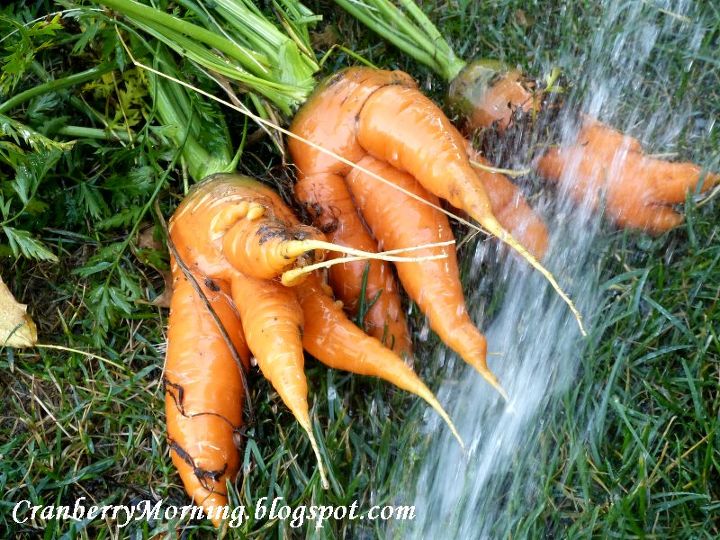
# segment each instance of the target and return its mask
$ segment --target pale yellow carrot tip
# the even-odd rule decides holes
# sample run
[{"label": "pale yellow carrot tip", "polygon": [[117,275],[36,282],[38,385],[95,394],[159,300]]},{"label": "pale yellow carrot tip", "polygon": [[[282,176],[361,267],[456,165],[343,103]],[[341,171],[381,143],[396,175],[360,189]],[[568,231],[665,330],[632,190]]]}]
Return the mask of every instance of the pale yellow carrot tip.
[{"label": "pale yellow carrot tip", "polygon": [[284,255],[291,257],[296,256],[297,250],[302,249],[301,253],[312,250],[321,249],[349,254],[349,256],[321,262],[306,266],[291,269],[283,273],[281,277],[282,284],[286,286],[293,286],[299,283],[299,278],[306,274],[322,268],[328,268],[334,265],[369,259],[381,260],[391,262],[421,262],[446,258],[447,253],[417,257],[397,257],[393,254],[451,245],[455,241],[449,241],[393,250],[377,253],[366,252],[321,241],[308,240],[304,241],[290,241]]},{"label": "pale yellow carrot tip", "polygon": [[485,368],[477,368],[476,368],[484,379],[501,395],[505,402],[509,402],[509,397],[507,393],[504,389],[499,382],[497,378],[489,369]]},{"label": "pale yellow carrot tip", "polygon": [[435,397],[431,390],[421,383],[417,395],[423,399],[434,409],[447,425],[463,450],[465,450],[464,442],[452,420],[442,406]]},{"label": "pale yellow carrot tip", "polygon": [[480,223],[491,233],[509,246],[518,253],[549,282],[555,291],[568,306],[577,321],[582,336],[586,337],[587,333],[583,324],[581,315],[570,298],[562,289],[551,272],[544,267],[533,255],[528,252],[522,244],[518,241],[494,219],[490,220],[486,219]]},{"label": "pale yellow carrot tip", "polygon": [[320,475],[322,488],[326,490],[330,487],[326,474],[321,455],[309,421],[309,420],[300,423],[305,430],[309,438],[311,446],[315,454]]},{"label": "pale yellow carrot tip", "polygon": [[514,178],[527,175],[533,170],[529,168],[521,169],[510,169],[493,167],[473,160],[469,160],[471,165],[476,168],[482,170],[492,173],[497,173]]}]

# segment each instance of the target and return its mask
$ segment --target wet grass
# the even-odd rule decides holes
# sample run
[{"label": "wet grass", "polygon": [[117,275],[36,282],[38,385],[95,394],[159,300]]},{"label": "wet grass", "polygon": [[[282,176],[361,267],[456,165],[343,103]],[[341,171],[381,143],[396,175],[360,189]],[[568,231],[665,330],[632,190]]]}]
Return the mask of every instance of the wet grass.
[{"label": "wet grass", "polygon": [[[42,178],[37,203],[17,221],[58,255],[59,263],[4,259],[1,275],[38,321],[41,341],[92,352],[96,357],[47,349],[0,352],[0,490],[0,529],[15,537],[150,537],[159,532],[202,537],[214,534],[208,522],[135,522],[121,532],[113,520],[74,523],[51,519],[15,524],[10,513],[15,502],[29,499],[33,504],[70,504],[83,495],[93,504],[130,504],[143,500],[188,503],[169,459],[164,431],[163,393],[160,384],[167,311],[149,303],[162,292],[165,255],[161,245],[123,242],[135,223],[152,226],[154,217],[133,212],[155,198],[167,216],[183,192],[182,168],[169,167],[174,150],[157,142],[163,133],[149,128],[154,118],[137,115],[144,97],[132,86],[108,79],[98,91],[71,89],[13,111],[11,116],[62,140],[56,131],[64,125],[104,126],[86,107],[91,106],[106,119],[139,134],[132,144],[114,140],[82,139]],[[720,312],[720,246],[717,199],[696,210],[689,206],[687,224],[658,239],[607,229],[602,260],[603,304],[576,383],[548,415],[531,471],[541,489],[533,494],[509,492],[507,523],[497,525],[517,538],[568,537],[717,538],[720,509]],[[244,473],[235,484],[236,501],[250,508],[262,497],[283,496],[289,504],[348,504],[357,499],[361,508],[388,502],[398,493],[399,463],[421,459],[418,450],[433,434],[420,431],[423,404],[381,383],[332,371],[308,361],[308,378],[316,431],[330,469],[331,490],[321,490],[308,441],[267,383],[256,373],[251,380],[258,423],[250,429],[244,453]],[[598,21],[597,3],[496,1],[424,3],[462,57],[492,56],[536,70],[560,58],[576,58]],[[715,55],[720,37],[720,13],[708,2],[702,15],[711,26],[702,45],[690,60],[670,43],[659,46],[668,78],[657,77],[652,62],[645,66],[648,88],[661,87],[679,102],[690,101],[702,117],[720,112],[720,66]],[[323,37],[348,46],[380,66],[404,68],[418,77],[424,87],[439,99],[445,87],[426,70],[399,55],[324,2],[316,7],[336,30]],[[382,538],[382,522],[331,521],[322,529],[292,529],[288,521],[251,520],[231,533],[235,537]],[[40,83],[43,71],[56,78],[98,62],[104,51],[91,48],[71,54],[80,32],[70,27],[57,46],[37,53],[44,70],[28,70],[17,90]],[[683,130],[672,149],[719,169],[720,136],[716,127],[706,136]],[[285,184],[270,146],[263,142],[248,149],[241,168]],[[628,99],[628,108],[640,104],[651,114],[664,103],[648,90]],[[328,73],[349,62],[348,55],[337,51],[326,63]],[[444,375],[431,364],[420,369],[433,388]],[[432,337],[418,347],[428,358],[437,341]],[[56,9],[41,3],[28,18]],[[12,172],[3,165],[0,178],[7,183]],[[105,263],[116,264],[111,278]]]}]

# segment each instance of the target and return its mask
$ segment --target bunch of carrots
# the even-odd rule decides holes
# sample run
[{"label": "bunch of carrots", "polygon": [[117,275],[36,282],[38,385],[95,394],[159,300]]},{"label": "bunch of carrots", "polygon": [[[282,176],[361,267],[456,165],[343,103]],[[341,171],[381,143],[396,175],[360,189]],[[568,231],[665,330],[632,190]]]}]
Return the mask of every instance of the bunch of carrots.
[{"label": "bunch of carrots", "polygon": [[[307,433],[317,457],[321,479],[325,482],[322,464],[310,423],[303,363],[303,349],[331,367],[382,378],[425,399],[443,417],[459,440],[456,429],[435,398],[398,354],[411,355],[409,332],[401,310],[399,293],[387,261],[393,261],[405,290],[424,312],[438,335],[505,397],[505,392],[487,366],[485,338],[470,320],[463,297],[449,221],[440,206],[439,196],[467,212],[537,265],[541,266],[500,224],[481,179],[469,163],[467,144],[436,105],[423,96],[406,73],[353,67],[330,78],[298,113],[290,130],[298,136],[289,145],[298,173],[296,196],[313,215],[317,228],[301,225],[275,192],[246,177],[219,175],[203,181],[174,213],[169,229],[173,253],[174,294],[172,299],[166,374],[168,429],[173,458],[194,499],[216,507],[224,500],[223,483],[237,472],[237,455],[232,434],[239,428],[242,373],[251,352],[261,370]],[[377,290],[370,337],[350,321],[340,305],[357,306],[364,279],[371,295]],[[333,285],[343,303],[335,303],[317,270],[332,265]],[[501,206],[497,208],[513,227],[529,212]],[[316,263],[318,250],[350,255],[350,259]],[[209,381],[199,373],[209,361],[216,375]],[[406,131],[396,129],[388,120],[400,116]],[[398,257],[393,254],[418,250],[419,257]],[[221,404],[212,399],[222,386],[224,395]],[[212,316],[202,309],[202,301],[216,313]],[[370,258],[371,268],[366,274],[361,266]],[[379,243],[390,250],[377,255]]]},{"label": "bunch of carrots", "polygon": [[[458,57],[434,25],[413,0],[335,0],[337,4],[409,56],[430,68],[448,83],[447,104],[459,117],[464,132],[468,135],[480,133],[481,137],[489,132],[502,139],[510,130],[519,140],[513,143],[521,147],[536,129],[550,132],[550,138],[559,139],[558,110],[564,107],[558,84],[559,70],[553,70],[545,80],[537,80],[496,60],[484,59],[468,62]],[[695,191],[706,192],[720,182],[720,175],[705,172],[693,163],[675,163],[648,156],[637,139],[623,134],[593,117],[573,113],[577,120],[574,135],[564,144],[541,144],[530,165],[545,180],[564,183],[574,201],[599,209],[603,200],[606,216],[618,226],[641,230],[651,234],[661,234],[679,225],[683,217],[671,206],[684,202],[687,194]]]},{"label": "bunch of carrots", "polygon": [[400,357],[366,334],[349,320],[316,271],[305,272],[303,266],[313,261],[316,249],[344,249],[326,242],[321,231],[300,223],[274,190],[248,177],[234,174],[217,174],[198,184],[175,212],[169,226],[172,261],[173,286],[165,377],[168,432],[173,459],[192,498],[209,508],[226,505],[225,481],[233,479],[239,467],[237,439],[242,422],[242,402],[247,389],[244,383],[250,354],[307,434],[316,455],[322,484],[328,485],[310,421],[303,355],[303,349],[330,367],[380,377],[425,399],[443,418],[460,440],[451,421],[432,393]]},{"label": "bunch of carrots", "polygon": [[[487,366],[485,338],[471,321],[464,302],[450,225],[437,197],[444,198],[478,220],[540,266],[499,222],[481,179],[469,163],[466,142],[434,104],[423,96],[406,73],[353,67],[330,78],[297,114],[290,131],[298,136],[289,145],[298,173],[295,195],[313,215],[315,227],[301,225],[275,192],[250,178],[224,174],[213,176],[197,186],[173,215],[169,226],[174,282],[166,372],[168,430],[173,459],[194,499],[216,507],[224,501],[224,482],[234,476],[238,463],[233,434],[239,429],[243,371],[250,353],[309,437],[317,457],[321,479],[325,483],[323,467],[310,422],[302,349],[330,367],[382,378],[425,399],[444,418],[460,442],[453,424],[430,391],[399,355],[411,356],[411,343],[389,260],[394,262],[403,287],[422,310],[439,336],[505,397],[505,392]],[[351,322],[342,307],[356,308],[362,288],[375,295],[369,336]],[[512,227],[528,214],[527,209],[499,208]],[[333,287],[342,302],[335,301],[319,270],[331,265]],[[397,131],[386,120],[400,114],[407,131]],[[214,367],[212,381],[200,376],[208,361]],[[325,251],[347,257],[318,263]],[[212,400],[222,386],[223,401]],[[396,255],[416,250],[415,258]],[[389,251],[379,254],[379,243]],[[369,258],[370,270],[362,269]],[[443,168],[431,166],[436,159]]]},{"label": "bunch of carrots", "polygon": [[[503,387],[488,367],[486,338],[470,319],[461,287],[450,217],[503,241],[542,273],[567,303],[583,329],[579,314],[553,277],[540,262],[549,247],[547,229],[510,180],[488,164],[434,102],[422,94],[409,74],[364,67],[347,68],[315,85],[311,77],[318,69],[304,24],[311,19],[299,3],[288,0],[276,4],[289,35],[271,31],[272,23],[248,0],[223,0],[194,13],[194,23],[130,0],[100,1],[124,15],[135,28],[160,40],[151,52],[155,67],[147,66],[159,117],[174,128],[172,137],[184,148],[191,175],[199,182],[174,213],[168,228],[173,288],[164,379],[169,442],[172,458],[192,499],[210,509],[227,504],[226,484],[238,474],[244,402],[248,401],[247,373],[251,356],[307,434],[315,453],[322,484],[328,483],[310,420],[303,350],[332,368],[381,378],[422,398],[439,413],[462,445],[454,425],[432,393],[409,366],[413,346],[402,306],[401,287],[426,316],[433,331],[505,398]],[[646,157],[636,142],[588,118],[572,147],[550,149],[536,165],[547,178],[560,179],[571,161],[582,165],[578,193],[598,187],[598,155],[605,163],[621,147],[635,160],[608,189],[619,211],[613,215],[620,225],[643,224],[654,232],[679,223],[674,211],[662,205],[679,200],[699,179],[700,169],[690,164],[672,164]],[[228,79],[238,81],[249,95],[254,112],[244,105],[235,107],[273,133],[283,133],[296,173],[295,200],[313,222],[305,226],[273,190],[253,179],[233,173],[237,159],[226,140],[209,151],[197,142],[202,130],[168,48],[186,55],[231,92]],[[429,40],[451,60],[440,66],[442,75],[454,80],[451,91],[473,125],[506,129],[514,111],[539,109],[542,100],[511,71],[463,63],[437,35]],[[411,1],[400,2],[423,31],[433,34],[433,26]],[[289,67],[280,74],[262,66],[279,49]],[[368,24],[359,3],[338,2]],[[288,129],[278,126],[278,118],[297,109]],[[369,304],[361,328],[350,320]],[[459,210],[475,222],[457,216]]]}]

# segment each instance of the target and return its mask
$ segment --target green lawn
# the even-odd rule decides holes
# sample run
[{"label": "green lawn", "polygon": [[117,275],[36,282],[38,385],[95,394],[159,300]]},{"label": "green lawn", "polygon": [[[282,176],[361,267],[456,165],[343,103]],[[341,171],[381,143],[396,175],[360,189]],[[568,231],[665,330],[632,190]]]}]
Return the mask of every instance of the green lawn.
[{"label": "green lawn", "polygon": [[[162,292],[167,261],[155,210],[169,217],[189,182],[182,163],[153,118],[141,73],[127,65],[91,83],[43,93],[4,114],[57,141],[77,141],[71,149],[58,149],[39,137],[14,140],[6,121],[0,118],[0,189],[3,226],[30,232],[58,261],[15,257],[5,236],[0,235],[3,279],[38,322],[40,342],[91,352],[0,349],[0,529],[9,537],[145,538],[166,531],[199,537],[213,536],[209,522],[135,522],[120,532],[113,520],[71,523],[49,519],[17,524],[11,519],[14,503],[72,505],[80,496],[99,505],[164,499],[168,504],[188,504],[167,452],[161,379],[167,310],[152,303]],[[688,203],[686,224],[657,239],[603,225],[587,252],[586,283],[595,284],[590,336],[580,357],[559,358],[562,390],[547,398],[525,447],[510,453],[512,465],[494,482],[505,487],[488,524],[477,514],[478,531],[501,538],[717,538],[720,534],[720,206],[716,197],[698,207]],[[591,1],[456,1],[422,3],[462,57],[498,57],[538,74],[558,63],[565,67],[578,103],[642,139],[653,152],[670,152],[720,170],[720,12],[713,3],[609,2],[604,8]],[[233,503],[254,507],[259,498],[283,496],[289,504],[413,504],[415,480],[434,453],[437,435],[427,431],[426,406],[380,382],[331,371],[309,359],[307,369],[315,430],[330,468],[331,490],[321,490],[308,440],[265,380],[255,372],[251,380],[257,423],[250,428]],[[39,85],[123,56],[112,28],[83,25],[68,17],[57,31],[18,32],[1,42],[0,102]],[[380,66],[408,70],[436,99],[442,99],[444,84],[324,1],[307,5],[324,16],[316,37],[318,52],[338,42]],[[322,529],[292,529],[288,522],[249,519],[230,537],[384,538],[384,522],[331,521]],[[472,267],[473,244],[462,251],[466,288],[476,310],[483,306],[488,328],[510,294],[505,267],[491,261],[482,268],[494,280],[480,280]],[[239,168],[286,190],[292,181],[267,138],[245,149]],[[418,344],[419,370],[434,390],[462,376],[463,366],[443,367],[436,338]],[[0,37],[27,21],[62,8],[42,0],[27,8],[22,1],[0,9]],[[571,211],[561,195],[530,177],[523,183],[543,212]],[[337,49],[323,67],[328,74],[354,60]],[[243,118],[228,112],[236,145],[243,130]],[[42,246],[22,236],[19,246],[36,253]],[[396,526],[397,537],[418,535]],[[422,318],[413,316],[415,330],[421,334]],[[622,42],[629,21],[636,30]],[[424,517],[441,525],[445,515]]]}]

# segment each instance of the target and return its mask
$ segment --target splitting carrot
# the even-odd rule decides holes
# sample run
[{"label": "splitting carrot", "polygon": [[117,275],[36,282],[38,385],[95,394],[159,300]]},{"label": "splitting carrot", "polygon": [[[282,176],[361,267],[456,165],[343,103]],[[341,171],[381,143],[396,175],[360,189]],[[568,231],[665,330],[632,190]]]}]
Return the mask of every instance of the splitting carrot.
[{"label": "splitting carrot", "polygon": [[[242,374],[217,324],[208,311],[208,307],[213,309],[247,370],[249,363],[249,354],[240,321],[229,299],[230,286],[224,281],[196,279],[209,301],[207,307],[173,260],[174,290],[171,302],[164,381],[167,430],[172,460],[192,500],[208,510],[227,505],[226,481],[233,481],[240,467],[240,458],[236,443],[242,423],[243,397]],[[221,521],[216,513],[210,512],[213,521],[217,527]]]}]

